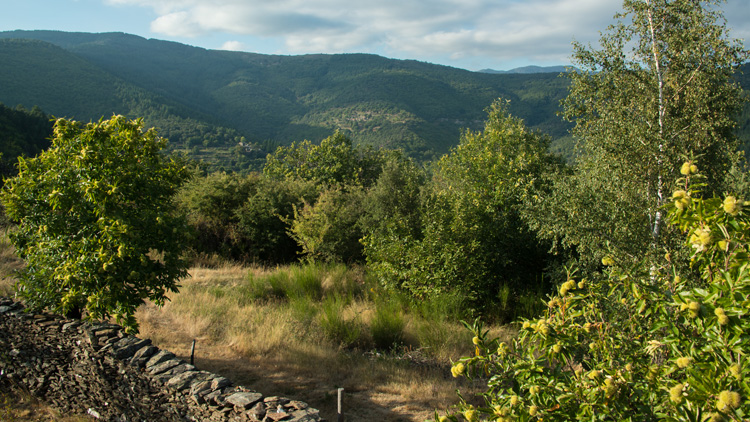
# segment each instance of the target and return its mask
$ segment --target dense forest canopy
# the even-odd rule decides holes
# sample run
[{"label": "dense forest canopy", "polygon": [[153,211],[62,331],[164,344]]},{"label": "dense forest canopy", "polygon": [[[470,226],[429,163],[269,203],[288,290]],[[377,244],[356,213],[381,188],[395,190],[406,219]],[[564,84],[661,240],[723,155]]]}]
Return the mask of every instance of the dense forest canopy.
[{"label": "dense forest canopy", "polygon": [[117,114],[146,118],[146,124],[156,126],[171,142],[173,147],[230,169],[262,166],[257,160],[281,145],[308,139],[316,143],[338,129],[359,144],[400,148],[420,160],[437,158],[456,143],[463,128],[481,129],[486,109],[498,96],[511,100],[510,110],[532,128],[549,133],[556,142],[565,138],[569,126],[556,115],[569,82],[555,73],[523,74],[487,74],[408,60],[395,60],[367,54],[279,56],[209,50],[119,33],[93,34],[46,31],[0,32],[0,80],[3,84],[0,101],[9,104],[37,105],[52,115],[88,121]]},{"label": "dense forest canopy", "polygon": [[[278,146],[308,140],[316,143],[338,129],[358,144],[401,149],[419,161],[435,160],[457,143],[463,129],[481,129],[487,107],[497,98],[510,99],[509,112],[522,119],[527,126],[551,136],[551,149],[570,159],[574,156],[573,138],[567,133],[572,126],[561,118],[559,102],[566,95],[570,81],[555,69],[519,69],[520,73],[476,72],[410,60],[395,60],[369,54],[279,56],[210,50],[120,33],[73,33],[54,31],[0,31],[0,81],[3,85],[0,102],[10,105],[37,106],[50,115],[92,121],[115,114],[144,118],[147,125],[156,127],[170,141],[172,150],[182,151],[216,169],[237,170],[262,168],[264,157]],[[739,118],[739,133],[744,145],[750,142],[750,107]],[[746,71],[737,76],[745,89],[750,82]]]},{"label": "dense forest canopy", "polygon": [[0,151],[0,178],[15,174],[16,157],[23,156],[32,157],[48,147],[50,143],[49,138],[52,133],[52,123],[47,115],[37,107],[28,110],[23,107],[11,108],[0,103]]}]

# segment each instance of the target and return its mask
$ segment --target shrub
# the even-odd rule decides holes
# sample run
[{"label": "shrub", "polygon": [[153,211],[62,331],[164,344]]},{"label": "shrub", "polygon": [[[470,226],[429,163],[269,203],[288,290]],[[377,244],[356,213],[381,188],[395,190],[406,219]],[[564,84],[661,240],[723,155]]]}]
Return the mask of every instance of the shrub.
[{"label": "shrub", "polygon": [[323,191],[314,204],[306,204],[302,207],[294,210],[294,218],[291,222],[289,232],[301,248],[305,260],[309,262],[336,262],[351,263],[363,261],[363,247],[359,240],[364,236],[358,220],[364,215],[363,201],[364,191],[355,187],[346,189],[330,189]]},{"label": "shrub", "polygon": [[[435,164],[430,182],[421,189],[415,171],[387,172],[376,188],[403,185],[409,193],[395,203],[385,202],[385,191],[370,197],[370,209],[398,211],[403,221],[391,221],[380,225],[363,239],[368,265],[382,284],[390,289],[406,291],[418,300],[445,294],[460,294],[465,298],[468,306],[480,313],[492,312],[497,319],[506,320],[514,314],[515,301],[508,300],[502,312],[492,308],[503,288],[510,298],[510,292],[543,289],[540,276],[555,259],[549,252],[550,246],[540,241],[521,217],[522,202],[544,184],[544,175],[557,167],[559,163],[547,150],[549,139],[527,130],[522,120],[508,114],[507,103],[498,100],[489,107],[484,131],[463,133],[459,144]],[[419,206],[419,218],[406,210]]]},{"label": "shrub", "polygon": [[557,294],[547,302],[547,310],[541,318],[523,321],[518,338],[506,345],[488,337],[478,322],[472,327],[477,347],[475,355],[461,359],[454,368],[463,367],[468,376],[490,374],[485,396],[488,406],[476,410],[496,420],[549,421],[587,420],[658,420],[685,421],[746,420],[750,414],[750,367],[745,356],[750,348],[750,321],[746,316],[750,294],[750,214],[745,210],[750,204],[733,197],[702,199],[696,197],[696,187],[688,185],[686,180],[667,207],[670,222],[684,233],[687,246],[693,250],[692,270],[681,274],[668,253],[662,259],[645,261],[640,264],[620,267],[618,255],[607,256],[603,261],[608,267],[601,277],[581,278],[573,269]]},{"label": "shrub", "polygon": [[143,131],[143,120],[129,121],[120,115],[88,125],[59,118],[55,123],[51,148],[30,159],[19,159],[19,176],[7,181],[2,192],[2,201],[10,218],[20,224],[11,237],[17,252],[27,263],[19,278],[19,293],[30,307],[77,316],[85,310],[91,319],[106,319],[112,316],[130,331],[136,331],[135,310],[147,299],[162,305],[168,293],[178,291],[178,280],[187,274],[182,254],[187,226],[182,216],[176,212],[172,197],[188,176],[185,166],[162,153],[167,143],[153,130]]}]

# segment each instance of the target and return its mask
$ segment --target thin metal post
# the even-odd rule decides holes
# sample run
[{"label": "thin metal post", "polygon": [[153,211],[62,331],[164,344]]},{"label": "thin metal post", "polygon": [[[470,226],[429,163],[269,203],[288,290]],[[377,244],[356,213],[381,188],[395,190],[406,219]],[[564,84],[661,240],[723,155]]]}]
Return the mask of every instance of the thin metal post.
[{"label": "thin metal post", "polygon": [[195,338],[192,342],[191,350],[190,355],[190,364],[193,365],[194,365],[194,355],[196,342]]}]

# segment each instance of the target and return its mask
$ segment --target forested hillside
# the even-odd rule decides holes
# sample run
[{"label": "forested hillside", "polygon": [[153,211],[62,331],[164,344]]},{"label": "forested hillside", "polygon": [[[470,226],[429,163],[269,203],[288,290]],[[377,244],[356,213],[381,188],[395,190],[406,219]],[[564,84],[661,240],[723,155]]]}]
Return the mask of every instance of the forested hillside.
[{"label": "forested hillside", "polygon": [[52,122],[37,106],[29,110],[21,107],[14,109],[0,103],[0,152],[0,187],[2,183],[2,178],[13,174],[16,157],[23,156],[34,156],[49,146],[49,138],[52,133]]},{"label": "forested hillside", "polygon": [[526,74],[486,74],[414,61],[396,60],[366,54],[279,56],[210,50],[118,33],[95,34],[42,31],[0,32],[0,82],[6,88],[0,91],[0,101],[9,104],[37,105],[50,114],[88,120],[117,113],[145,117],[148,125],[154,125],[178,147],[198,157],[218,159],[230,167],[247,166],[253,158],[263,157],[277,145],[308,139],[317,142],[339,128],[359,144],[402,148],[420,160],[435,158],[457,143],[462,128],[480,129],[487,108],[498,96],[510,100],[510,112],[524,119],[527,125],[550,134],[556,141],[566,136],[568,126],[556,115],[560,100],[567,91],[568,81],[554,73]]},{"label": "forested hillside", "polygon": [[[281,56],[210,50],[120,33],[89,34],[52,31],[14,31],[0,33],[0,101],[10,106],[39,107],[46,113],[87,121],[118,114],[145,118],[147,126],[156,126],[171,142],[171,147],[210,164],[213,168],[237,169],[261,169],[264,157],[278,146],[306,139],[317,142],[339,129],[357,144],[401,148],[418,160],[436,159],[457,143],[462,129],[481,129],[486,109],[496,97],[510,100],[509,113],[522,118],[527,126],[552,136],[551,150],[573,157],[573,141],[568,132],[570,125],[561,119],[559,101],[566,95],[570,80],[555,73],[497,73],[474,72],[415,61],[389,59],[367,54]],[[750,107],[746,107],[737,128],[743,145],[750,144]],[[747,63],[738,79],[746,90],[750,84]]]}]

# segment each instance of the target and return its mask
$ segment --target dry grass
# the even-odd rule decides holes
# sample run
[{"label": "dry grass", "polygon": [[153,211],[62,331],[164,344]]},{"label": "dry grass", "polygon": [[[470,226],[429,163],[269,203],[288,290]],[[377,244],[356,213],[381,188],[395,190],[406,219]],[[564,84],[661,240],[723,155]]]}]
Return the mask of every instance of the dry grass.
[{"label": "dry grass", "polygon": [[24,264],[23,262],[15,253],[14,247],[12,246],[8,237],[10,230],[6,227],[0,227],[0,296],[12,296],[14,291],[14,286],[15,282],[14,275],[15,271],[23,268]]},{"label": "dry grass", "polygon": [[[302,400],[319,409],[327,420],[336,420],[336,395],[338,388],[344,388],[344,409],[348,421],[423,421],[431,418],[437,408],[441,411],[457,402],[457,388],[469,399],[483,390],[481,385],[450,377],[450,361],[473,352],[470,335],[463,326],[438,315],[428,320],[405,308],[401,313],[404,323],[404,347],[398,351],[387,353],[364,350],[373,344],[367,330],[375,312],[375,306],[361,271],[337,267],[326,269],[320,282],[321,297],[258,297],[258,287],[271,275],[288,272],[289,277],[305,277],[304,269],[267,268],[226,265],[215,268],[194,267],[190,271],[191,277],[183,280],[181,291],[160,309],[150,304],[141,307],[136,315],[141,325],[140,338],[150,338],[158,347],[172,351],[188,361],[192,340],[197,340],[195,363],[199,368],[218,373],[266,395],[279,395]],[[320,326],[322,299],[335,293],[347,298],[340,309],[343,320],[359,324],[362,329],[358,349],[343,348],[326,336]],[[76,422],[77,418],[64,418],[29,397],[20,398],[0,394],[0,420],[34,421],[49,420]],[[23,262],[14,255],[5,231],[0,234],[0,295],[12,295],[14,282],[12,271],[23,267]],[[505,327],[493,327],[491,335],[508,339],[513,333]]]},{"label": "dry grass", "polygon": [[[197,339],[195,366],[218,373],[267,395],[282,395],[302,400],[319,409],[327,420],[336,420],[336,388],[345,388],[344,403],[348,421],[422,421],[431,417],[436,409],[443,409],[457,402],[456,388],[460,389],[468,398],[481,390],[481,385],[469,385],[466,380],[451,378],[449,370],[450,361],[473,352],[470,335],[459,323],[439,322],[440,327],[433,327],[433,335],[446,340],[437,350],[420,350],[416,344],[429,321],[425,321],[414,315],[406,315],[405,337],[408,343],[402,351],[389,353],[365,353],[361,350],[345,349],[325,336],[319,325],[320,311],[312,300],[251,300],[247,298],[248,272],[257,278],[270,274],[266,269],[226,266],[217,269],[195,268],[190,271],[192,277],[184,281],[180,293],[172,296],[170,302],[160,309],[150,305],[139,310],[137,317],[141,324],[141,336],[152,339],[157,346],[171,350],[187,360],[192,340]],[[373,303],[362,297],[352,299],[342,310],[343,319],[356,320],[366,328],[373,313]],[[323,285],[324,294],[329,293],[348,277],[334,274],[326,276]],[[495,335],[510,336],[504,327],[493,328]]]},{"label": "dry grass", "polygon": [[90,421],[91,418],[81,415],[63,415],[46,405],[27,393],[1,391],[0,394],[0,421],[11,422],[47,422],[51,421],[62,422],[81,422]]}]

